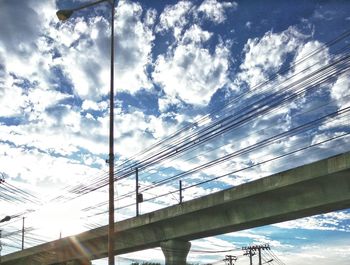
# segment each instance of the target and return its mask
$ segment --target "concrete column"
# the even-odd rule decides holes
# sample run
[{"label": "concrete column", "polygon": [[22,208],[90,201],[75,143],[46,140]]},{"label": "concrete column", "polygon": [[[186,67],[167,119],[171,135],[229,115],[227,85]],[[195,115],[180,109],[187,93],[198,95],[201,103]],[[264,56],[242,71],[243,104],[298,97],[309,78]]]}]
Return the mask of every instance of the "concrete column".
[{"label": "concrete column", "polygon": [[191,243],[187,241],[177,240],[168,240],[170,241],[161,242],[160,246],[162,250],[165,257],[165,265],[186,265],[186,259],[191,246]]}]

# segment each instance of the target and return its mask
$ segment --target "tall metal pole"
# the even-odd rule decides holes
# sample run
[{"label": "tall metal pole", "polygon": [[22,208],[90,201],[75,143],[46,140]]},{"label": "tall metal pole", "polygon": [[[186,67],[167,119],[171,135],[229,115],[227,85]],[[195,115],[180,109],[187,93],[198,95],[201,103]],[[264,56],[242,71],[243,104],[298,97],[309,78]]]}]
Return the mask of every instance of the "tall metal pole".
[{"label": "tall metal pole", "polygon": [[109,211],[108,234],[108,265],[114,265],[114,225],[114,26],[115,4],[116,0],[97,0],[99,1],[92,2],[73,9],[59,10],[56,13],[58,18],[63,21],[67,20],[74,12],[106,1],[111,4],[111,42],[110,75],[110,110],[109,143],[109,157],[108,161],[109,165]]},{"label": "tall metal pole", "polygon": [[110,76],[110,120],[109,143],[109,214],[108,237],[108,265],[115,265],[114,258],[114,26],[115,4],[115,0],[111,0],[111,48],[111,60],[110,71],[111,69]]}]

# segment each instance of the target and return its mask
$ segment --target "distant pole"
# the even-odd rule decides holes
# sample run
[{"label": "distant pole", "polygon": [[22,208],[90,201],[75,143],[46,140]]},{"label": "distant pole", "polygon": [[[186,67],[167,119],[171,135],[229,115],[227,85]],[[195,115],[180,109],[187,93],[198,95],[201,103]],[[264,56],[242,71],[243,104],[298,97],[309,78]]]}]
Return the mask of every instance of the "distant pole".
[{"label": "distant pole", "polygon": [[179,191],[180,201],[179,199],[181,205],[182,203],[183,198],[182,193],[182,182],[180,179],[179,184]]},{"label": "distant pole", "polygon": [[23,217],[22,222],[22,251],[24,248],[24,232],[25,228],[24,230],[25,226],[25,217]]},{"label": "distant pole", "polygon": [[222,261],[226,261],[227,265],[234,265],[234,262],[237,261],[237,257],[235,256],[230,255],[226,255],[224,260]]},{"label": "distant pole", "polygon": [[264,245],[257,245],[245,247],[242,248],[242,250],[246,251],[244,255],[249,255],[250,261],[250,265],[252,265],[252,256],[255,255],[255,251],[258,250],[259,258],[259,265],[262,265],[261,258],[261,250],[266,250],[270,249],[269,243]]},{"label": "distant pole", "polygon": [[139,214],[139,185],[138,172],[138,168],[136,168],[136,216],[140,215]]}]

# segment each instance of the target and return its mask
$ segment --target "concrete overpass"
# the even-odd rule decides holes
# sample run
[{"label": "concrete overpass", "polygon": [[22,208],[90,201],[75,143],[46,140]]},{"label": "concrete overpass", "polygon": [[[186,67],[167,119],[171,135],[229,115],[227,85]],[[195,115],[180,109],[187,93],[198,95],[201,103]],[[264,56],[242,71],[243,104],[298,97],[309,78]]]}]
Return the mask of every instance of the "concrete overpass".
[{"label": "concrete overpass", "polygon": [[[190,246],[190,240],[261,226],[342,209],[350,208],[350,153],[346,153],[296,168],[206,196],[136,217],[115,223],[115,232],[116,236],[114,247],[115,255],[161,246],[166,258],[166,265],[184,265]],[[2,257],[1,265],[49,265],[90,264],[90,260],[107,257],[107,227],[105,226],[73,236],[50,242],[7,255]]]}]

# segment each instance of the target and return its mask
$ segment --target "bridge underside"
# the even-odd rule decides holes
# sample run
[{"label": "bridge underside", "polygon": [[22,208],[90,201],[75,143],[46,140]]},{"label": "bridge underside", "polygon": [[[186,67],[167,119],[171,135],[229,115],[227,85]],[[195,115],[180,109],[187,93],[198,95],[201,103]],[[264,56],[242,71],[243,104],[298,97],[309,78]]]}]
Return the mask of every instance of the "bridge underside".
[{"label": "bridge underside", "polygon": [[[114,247],[116,255],[160,246],[165,241],[174,240],[185,242],[195,239],[251,228],[333,211],[350,208],[350,152],[264,178],[200,198],[116,223],[115,228],[116,234]],[[65,238],[4,256],[2,260],[2,265],[70,264],[66,262],[74,261],[74,265],[79,264],[77,260],[81,260],[84,265],[89,264],[89,260],[100,258],[107,256],[107,227],[102,227],[75,236]]]}]

